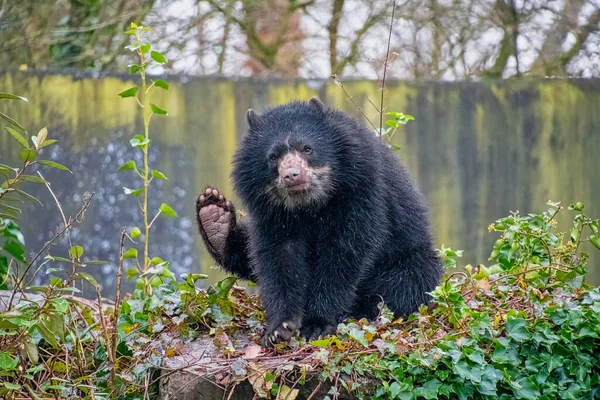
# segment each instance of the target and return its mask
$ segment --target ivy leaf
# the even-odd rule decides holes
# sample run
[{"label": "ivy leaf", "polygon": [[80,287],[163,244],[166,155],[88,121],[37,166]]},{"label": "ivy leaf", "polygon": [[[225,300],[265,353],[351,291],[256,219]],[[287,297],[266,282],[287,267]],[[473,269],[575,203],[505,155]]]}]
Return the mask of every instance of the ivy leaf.
[{"label": "ivy leaf", "polygon": [[136,86],[134,86],[118,94],[121,98],[135,97],[137,95],[138,87]]},{"label": "ivy leaf", "polygon": [[538,399],[540,395],[539,388],[534,375],[529,377],[524,377],[517,381],[519,387],[513,389],[514,394],[517,399]]},{"label": "ivy leaf", "polygon": [[526,328],[526,321],[522,318],[509,318],[506,323],[505,328],[507,336],[518,342],[522,342],[529,339],[531,335]]},{"label": "ivy leaf", "polygon": [[159,209],[162,213],[169,217],[173,217],[173,218],[177,217],[177,215],[175,211],[168,205],[166,203],[162,203]]},{"label": "ivy leaf", "polygon": [[10,127],[6,127],[6,130],[26,149],[29,149],[29,144],[25,136]]},{"label": "ivy leaf", "polygon": [[150,103],[151,108],[152,110],[155,114],[164,115],[168,115],[168,112],[165,110],[159,107],[152,103]]},{"label": "ivy leaf", "polygon": [[354,328],[350,330],[349,335],[352,338],[356,341],[361,344],[365,347],[368,347],[368,342],[366,338],[365,337],[365,332],[361,329],[358,328]]},{"label": "ivy leaf", "polygon": [[151,54],[151,58],[157,62],[163,64],[167,62],[167,61],[164,55],[161,53],[157,51],[152,51]]}]

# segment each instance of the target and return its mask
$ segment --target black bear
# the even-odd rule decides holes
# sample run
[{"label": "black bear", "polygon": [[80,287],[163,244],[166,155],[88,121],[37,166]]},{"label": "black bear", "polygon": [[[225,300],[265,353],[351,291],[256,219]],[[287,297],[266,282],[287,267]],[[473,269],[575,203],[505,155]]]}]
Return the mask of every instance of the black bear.
[{"label": "black bear", "polygon": [[232,176],[235,190],[246,208],[248,216],[237,222],[233,205],[215,188],[209,187],[197,198],[196,207],[199,230],[212,257],[226,270],[242,278],[257,282],[267,321],[267,329],[262,345],[269,346],[289,339],[298,328],[302,336],[311,340],[334,333],[339,322],[348,317],[373,319],[377,316],[379,303],[383,300],[396,316],[407,315],[429,301],[429,293],[439,282],[442,269],[430,232],[428,211],[410,176],[391,150],[369,130],[342,112],[327,108],[316,98],[308,102],[294,102],[269,109],[260,116],[249,109],[247,116],[249,127],[234,157]]}]

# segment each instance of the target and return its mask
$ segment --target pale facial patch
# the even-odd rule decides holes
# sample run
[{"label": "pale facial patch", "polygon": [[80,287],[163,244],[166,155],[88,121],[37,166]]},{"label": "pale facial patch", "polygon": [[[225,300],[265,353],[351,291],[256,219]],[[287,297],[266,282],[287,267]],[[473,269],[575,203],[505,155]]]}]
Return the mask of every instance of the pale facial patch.
[{"label": "pale facial patch", "polygon": [[[305,158],[299,152],[290,152],[281,159],[278,168],[279,175],[275,181],[266,189],[271,201],[281,204],[286,208],[291,210],[298,207],[311,205],[325,202],[333,186],[331,176],[331,168],[327,166],[314,168],[309,166]],[[285,173],[291,168],[297,169],[301,172],[300,182],[305,182],[302,186],[302,190],[290,190],[285,181]]]}]

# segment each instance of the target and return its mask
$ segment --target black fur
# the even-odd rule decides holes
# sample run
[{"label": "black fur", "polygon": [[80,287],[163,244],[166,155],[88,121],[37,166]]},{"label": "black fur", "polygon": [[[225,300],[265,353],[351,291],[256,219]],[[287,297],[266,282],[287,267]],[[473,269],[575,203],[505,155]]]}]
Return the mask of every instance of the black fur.
[{"label": "black fur", "polygon": [[[248,213],[247,224],[235,224],[228,238],[224,257],[214,257],[225,269],[243,278],[256,278],[268,321],[267,335],[275,333],[275,338],[288,338],[286,327],[301,325],[303,335],[310,339],[333,332],[337,323],[346,316],[375,318],[381,297],[396,316],[407,315],[429,301],[428,293],[438,284],[441,274],[441,264],[436,254],[429,228],[428,210],[408,173],[391,151],[372,132],[344,113],[326,108],[317,99],[309,103],[295,102],[270,109],[261,115],[249,114],[250,129],[243,139],[235,155],[232,176],[235,188]],[[302,146],[310,145],[314,151],[307,158],[310,168],[330,167],[330,186],[325,199],[291,209],[273,200],[266,189],[278,176],[277,168],[268,161],[271,152],[282,154],[288,151],[288,146],[302,152]]]}]

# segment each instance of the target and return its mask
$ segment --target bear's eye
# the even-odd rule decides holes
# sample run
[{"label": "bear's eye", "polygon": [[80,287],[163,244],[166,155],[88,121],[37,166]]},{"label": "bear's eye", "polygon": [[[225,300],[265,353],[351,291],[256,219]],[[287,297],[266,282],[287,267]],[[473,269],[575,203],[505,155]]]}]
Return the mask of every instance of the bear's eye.
[{"label": "bear's eye", "polygon": [[270,162],[276,162],[278,158],[276,154],[271,154],[268,159],[269,159]]},{"label": "bear's eye", "polygon": [[310,146],[305,146],[303,150],[303,153],[307,154],[311,154],[313,150]]}]

